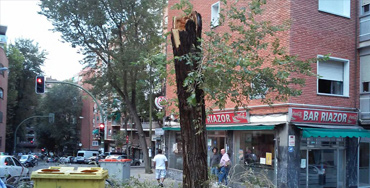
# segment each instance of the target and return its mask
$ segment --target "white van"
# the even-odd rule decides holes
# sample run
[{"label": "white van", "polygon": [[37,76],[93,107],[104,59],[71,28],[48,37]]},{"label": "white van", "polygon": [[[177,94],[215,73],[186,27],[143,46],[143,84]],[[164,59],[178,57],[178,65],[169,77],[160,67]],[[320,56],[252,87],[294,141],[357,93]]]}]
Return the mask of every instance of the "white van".
[{"label": "white van", "polygon": [[97,151],[87,151],[81,150],[77,152],[77,163],[88,163],[88,159],[93,156],[99,156],[99,152]]}]

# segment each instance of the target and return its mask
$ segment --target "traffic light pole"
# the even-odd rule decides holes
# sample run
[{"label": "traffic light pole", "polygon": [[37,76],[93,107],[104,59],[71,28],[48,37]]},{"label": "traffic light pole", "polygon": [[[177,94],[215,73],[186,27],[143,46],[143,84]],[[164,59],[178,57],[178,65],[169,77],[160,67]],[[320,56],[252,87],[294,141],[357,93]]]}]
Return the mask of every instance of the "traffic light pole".
[{"label": "traffic light pole", "polygon": [[16,140],[16,134],[20,126],[25,122],[30,119],[37,118],[41,118],[46,117],[50,118],[50,113],[49,116],[34,116],[27,118],[20,123],[16,128],[14,134],[14,147],[13,152],[15,156],[16,152],[16,143],[17,145]]},{"label": "traffic light pole", "polygon": [[[87,90],[81,86],[73,83],[68,82],[56,81],[45,81],[45,83],[55,84],[53,83],[60,84],[65,84],[77,87],[84,91],[91,96],[91,97],[96,104],[99,109],[101,117],[100,123],[105,123],[104,114],[102,109],[95,97]],[[107,129],[105,125],[104,130],[104,136],[102,144],[103,143],[104,145],[104,140],[106,139],[107,133]],[[104,147],[103,148],[104,150]]]}]

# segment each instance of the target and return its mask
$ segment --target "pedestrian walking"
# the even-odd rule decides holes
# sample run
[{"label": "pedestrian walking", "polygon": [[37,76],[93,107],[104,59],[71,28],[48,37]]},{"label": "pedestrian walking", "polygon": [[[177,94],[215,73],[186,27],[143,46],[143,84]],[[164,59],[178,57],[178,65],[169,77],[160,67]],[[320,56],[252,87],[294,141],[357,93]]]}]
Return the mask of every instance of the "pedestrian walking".
[{"label": "pedestrian walking", "polygon": [[158,149],[158,153],[153,159],[155,169],[156,177],[157,180],[159,184],[159,186],[163,187],[163,183],[166,176],[166,172],[168,168],[168,162],[166,156],[163,154],[161,149]]},{"label": "pedestrian walking", "polygon": [[231,164],[229,156],[226,152],[225,149],[221,149],[221,153],[222,157],[221,156],[220,164],[219,164],[221,168],[218,176],[219,180],[218,183],[221,184],[224,179],[225,181],[225,185],[227,185],[227,177],[229,170]]},{"label": "pedestrian walking", "polygon": [[219,148],[215,147],[212,149],[213,153],[213,154],[211,158],[210,164],[211,170],[211,174],[216,176],[217,177],[218,177],[219,165],[221,158],[221,154],[218,153],[218,149]]}]

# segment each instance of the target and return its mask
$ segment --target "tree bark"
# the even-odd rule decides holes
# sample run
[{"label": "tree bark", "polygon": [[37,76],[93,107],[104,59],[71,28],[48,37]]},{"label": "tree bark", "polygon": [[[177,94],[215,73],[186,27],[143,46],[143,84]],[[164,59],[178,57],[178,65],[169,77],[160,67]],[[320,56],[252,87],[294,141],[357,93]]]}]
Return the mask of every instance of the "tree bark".
[{"label": "tree bark", "polygon": [[184,86],[184,81],[189,72],[196,70],[198,66],[201,49],[200,48],[201,42],[197,39],[201,38],[202,28],[202,24],[201,15],[194,11],[188,16],[179,18],[175,18],[173,28],[171,31],[171,38],[174,56],[179,57],[185,55],[190,55],[192,63],[188,64],[186,59],[175,59],[175,67],[177,87],[177,92],[179,103],[180,121],[182,141],[183,157],[183,187],[195,188],[198,187],[208,187],[206,138],[204,91],[197,86],[195,90],[196,98],[196,106],[192,105],[187,102],[192,93],[187,90],[188,88]]}]

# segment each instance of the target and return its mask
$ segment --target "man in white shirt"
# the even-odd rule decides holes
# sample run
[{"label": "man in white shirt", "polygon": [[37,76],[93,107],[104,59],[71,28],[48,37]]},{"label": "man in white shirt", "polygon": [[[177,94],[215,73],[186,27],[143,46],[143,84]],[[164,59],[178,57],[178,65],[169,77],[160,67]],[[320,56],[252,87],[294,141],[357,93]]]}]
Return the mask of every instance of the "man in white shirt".
[{"label": "man in white shirt", "polygon": [[163,154],[161,149],[158,149],[158,153],[153,159],[156,174],[156,178],[159,184],[159,186],[163,187],[163,182],[165,178],[166,174],[166,170],[168,169],[168,162],[166,156]]},{"label": "man in white shirt", "polygon": [[227,185],[227,176],[229,171],[230,165],[230,160],[229,156],[226,152],[225,149],[221,149],[221,155],[222,155],[219,166],[221,167],[220,169],[220,173],[218,175],[219,180],[218,183],[221,184],[224,179],[225,181],[225,185]]}]

